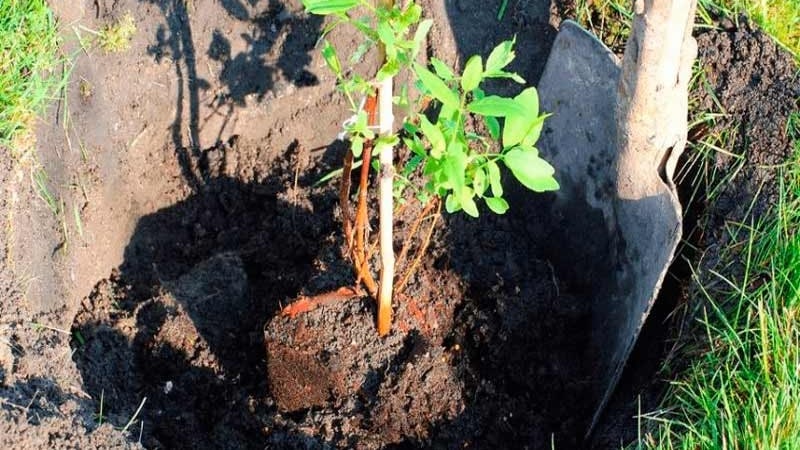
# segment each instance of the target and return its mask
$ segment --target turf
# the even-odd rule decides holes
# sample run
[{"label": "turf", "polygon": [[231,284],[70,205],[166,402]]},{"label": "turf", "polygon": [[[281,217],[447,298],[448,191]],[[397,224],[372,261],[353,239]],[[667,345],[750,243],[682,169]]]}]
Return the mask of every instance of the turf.
[{"label": "turf", "polygon": [[59,62],[59,41],[55,18],[44,0],[0,0],[0,147],[4,147],[14,152],[19,152],[31,147],[33,140],[33,128],[36,117],[52,98],[59,83],[59,76],[53,76],[60,71]]},{"label": "turf", "polygon": [[698,284],[704,300],[700,314],[700,329],[704,334],[703,344],[684,351],[683,357],[690,361],[689,368],[676,379],[664,402],[663,411],[647,415],[659,425],[640,445],[655,449],[800,449],[800,114],[790,118],[787,130],[795,139],[795,156],[782,170],[779,200],[761,222],[739,223],[730,233],[745,237],[738,245],[731,246],[721,260],[727,265],[738,264],[737,270],[724,270],[725,273],[740,273],[734,278],[715,271],[710,279]]}]

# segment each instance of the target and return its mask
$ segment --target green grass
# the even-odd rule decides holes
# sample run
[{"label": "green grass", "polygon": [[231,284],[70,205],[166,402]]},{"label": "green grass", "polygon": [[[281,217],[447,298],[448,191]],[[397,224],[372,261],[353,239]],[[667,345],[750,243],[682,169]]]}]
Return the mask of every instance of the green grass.
[{"label": "green grass", "polygon": [[621,54],[630,32],[632,17],[629,2],[625,0],[578,0],[576,4],[576,20],[591,31],[615,53]]},{"label": "green grass", "polygon": [[59,41],[55,20],[45,0],[0,0],[0,147],[6,147],[15,152],[21,152],[31,147],[33,142],[33,127],[37,116],[53,97],[60,83],[59,76],[52,76],[60,70]]},{"label": "green grass", "polygon": [[778,201],[762,220],[730,225],[729,234],[740,237],[722,256],[723,265],[696,284],[703,299],[699,325],[704,338],[686,349],[681,357],[689,359],[690,365],[674,382],[664,404],[664,411],[647,415],[659,425],[643,442],[649,448],[662,450],[673,449],[800,449],[800,113],[790,119],[788,130],[794,136],[796,157],[781,169]]},{"label": "green grass", "polygon": [[137,30],[134,18],[129,12],[113,23],[108,24],[103,27],[98,34],[98,44],[106,53],[111,53],[121,52],[130,49],[130,43]]}]

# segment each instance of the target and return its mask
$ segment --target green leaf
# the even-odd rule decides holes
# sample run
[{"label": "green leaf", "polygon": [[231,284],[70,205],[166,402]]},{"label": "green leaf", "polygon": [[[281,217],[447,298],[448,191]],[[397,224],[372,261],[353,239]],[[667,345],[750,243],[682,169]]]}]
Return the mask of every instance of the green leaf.
[{"label": "green leaf", "polygon": [[336,13],[344,13],[353,8],[359,4],[359,0],[303,0],[303,4],[307,11],[312,14],[324,15]]},{"label": "green leaf", "polygon": [[529,87],[516,96],[514,99],[516,101],[523,107],[528,115],[536,118],[539,114],[539,101],[538,92],[535,87]]},{"label": "green leaf", "polygon": [[452,80],[455,76],[453,72],[444,62],[437,58],[433,57],[431,60],[431,64],[436,74],[442,79],[446,81]]},{"label": "green leaf", "polygon": [[380,40],[368,17],[363,18],[350,21],[350,25],[351,24],[370,40],[374,42],[378,42]]},{"label": "green leaf", "polygon": [[[483,116],[484,121],[488,129],[490,135],[493,140],[498,140],[500,135],[500,124],[496,117],[489,116]],[[485,93],[481,88],[476,88],[472,90],[473,96],[476,99],[482,99],[486,97]]]},{"label": "green leaf", "polygon": [[326,63],[331,71],[338,77],[341,75],[341,65],[339,59],[337,55],[336,50],[330,42],[326,40],[322,49],[321,53]]},{"label": "green leaf", "polygon": [[492,192],[495,197],[503,197],[503,188],[501,180],[501,175],[499,167],[495,161],[496,160],[487,160],[487,168],[489,180]]},{"label": "green leaf", "polygon": [[444,81],[421,65],[417,63],[414,63],[414,70],[419,79],[430,94],[445,105],[455,108],[459,108],[459,99],[457,95],[447,87]]},{"label": "green leaf", "polygon": [[478,87],[482,79],[483,70],[482,59],[479,55],[473,55],[468,61],[465,66],[461,81],[461,87],[466,93]]},{"label": "green leaf", "polygon": [[537,192],[557,190],[559,186],[553,175],[555,172],[551,165],[538,156],[537,152],[531,151],[526,151],[519,148],[513,148],[505,154],[504,162],[511,171],[514,176],[527,188]]},{"label": "green leaf", "polygon": [[421,17],[422,13],[422,7],[413,2],[411,2],[402,13],[399,19],[399,23],[403,26],[408,27],[417,22],[418,22]]},{"label": "green leaf", "polygon": [[[516,114],[507,116],[505,120],[503,132],[503,147],[510,148],[522,142],[532,132],[538,120],[540,125],[544,120],[538,117],[539,109],[539,103],[538,94],[535,88],[531,87],[520,93],[514,100],[519,106],[523,110],[523,114]],[[535,140],[530,145],[535,144]],[[539,135],[536,135],[537,140]]]},{"label": "green leaf", "polygon": [[400,69],[400,65],[397,59],[390,59],[389,60],[387,56],[387,60],[382,67],[381,67],[376,75],[376,81],[380,82],[390,77],[396,76]]},{"label": "green leaf", "polygon": [[488,96],[484,98],[475,100],[466,107],[470,112],[485,116],[500,117],[504,117],[515,114],[520,115],[525,114],[525,110],[513,99],[496,96]]},{"label": "green leaf", "polygon": [[361,62],[364,56],[367,52],[374,44],[373,40],[367,39],[362,42],[359,45],[356,49],[352,54],[350,60],[350,64],[357,64]]},{"label": "green leaf", "polygon": [[489,116],[484,116],[484,120],[485,122],[491,137],[495,141],[499,139],[500,135],[500,124],[497,118]]},{"label": "green leaf", "polygon": [[523,139],[522,144],[529,146],[534,146],[538,140],[541,134],[545,119],[550,115],[542,115],[537,118],[530,127],[527,132]]},{"label": "green leaf", "polygon": [[467,156],[461,143],[457,142],[453,142],[448,146],[446,158],[443,161],[443,175],[457,196],[460,196],[466,187],[465,178],[465,173],[467,165]]},{"label": "green leaf", "polygon": [[384,135],[379,137],[375,140],[373,153],[371,154],[374,156],[378,156],[384,151],[389,151],[395,147],[399,142],[398,136],[394,135]]},{"label": "green leaf", "polygon": [[454,213],[460,210],[461,206],[459,200],[453,194],[449,194],[446,198],[445,203],[445,208],[448,213]]},{"label": "green leaf", "polygon": [[377,33],[380,40],[383,43],[387,46],[393,46],[396,40],[396,37],[391,27],[388,23],[384,21],[380,21],[377,26]]},{"label": "green leaf", "polygon": [[423,42],[426,38],[434,22],[430,19],[426,19],[421,22],[417,27],[414,37],[413,42],[413,46],[411,54],[411,59],[415,60],[421,48]]},{"label": "green leaf", "polygon": [[424,114],[420,114],[420,128],[422,132],[428,140],[431,146],[430,155],[436,159],[440,159],[446,150],[446,142],[443,134],[437,125],[431,123]]},{"label": "green leaf", "polygon": [[469,189],[465,189],[462,193],[460,199],[461,206],[465,213],[475,218],[479,217],[479,212],[476,204],[473,198],[473,192]]},{"label": "green leaf", "polygon": [[360,136],[353,136],[351,139],[351,149],[353,156],[357,158],[361,156],[363,149],[364,139]]},{"label": "green leaf", "polygon": [[420,165],[424,161],[425,157],[424,155],[415,154],[413,157],[411,157],[404,167],[402,172],[405,177],[410,176]]},{"label": "green leaf", "polygon": [[[314,183],[312,187],[317,187],[327,182],[332,179],[343,175],[343,168],[339,168],[332,171],[328,173]],[[360,168],[363,162],[359,160],[354,162],[352,166],[353,170]]]},{"label": "green leaf", "polygon": [[496,73],[488,74],[484,74],[485,78],[502,78],[511,79],[519,84],[524,84],[526,83],[525,79],[520,76],[517,73],[501,71]]},{"label": "green leaf", "polygon": [[406,146],[410,149],[415,156],[427,157],[427,153],[421,141],[416,135],[411,138],[404,138],[403,141]]},{"label": "green leaf", "polygon": [[514,60],[515,56],[513,49],[516,40],[516,36],[513,39],[502,42],[493,49],[486,61],[486,74],[488,75],[498,73]]},{"label": "green leaf", "polygon": [[488,207],[495,213],[501,215],[506,213],[509,208],[508,203],[503,198],[497,197],[486,197],[485,200]]},{"label": "green leaf", "polygon": [[475,171],[472,182],[472,187],[475,193],[478,197],[482,197],[488,187],[487,182],[487,177],[486,173],[483,168],[479,167]]}]

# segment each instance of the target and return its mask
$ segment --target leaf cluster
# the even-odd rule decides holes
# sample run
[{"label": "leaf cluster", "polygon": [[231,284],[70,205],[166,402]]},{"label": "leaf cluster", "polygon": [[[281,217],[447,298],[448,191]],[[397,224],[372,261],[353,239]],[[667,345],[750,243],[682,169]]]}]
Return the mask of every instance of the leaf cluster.
[{"label": "leaf cluster", "polygon": [[[424,99],[434,100],[426,115],[418,105],[429,103],[408,99],[409,86],[402,86],[395,103],[410,108],[403,125],[403,142],[413,153],[398,175],[396,195],[400,195],[412,173],[421,169],[427,181],[419,195],[422,199],[435,195],[444,198],[447,212],[463,211],[473,217],[479,216],[478,203],[482,199],[493,213],[503,214],[510,208],[504,196],[500,165],[505,165],[519,182],[529,189],[540,192],[558,189],[553,167],[540,157],[535,146],[547,115],[540,114],[538,93],[532,86],[513,97],[489,95],[480,87],[489,79],[507,79],[523,85],[526,81],[506,68],[515,59],[514,39],[499,43],[485,60],[479,54],[469,58],[462,72],[457,73],[441,60],[432,57],[429,67],[416,62],[418,53],[432,24],[431,20],[422,20],[422,8],[412,1],[403,8],[376,6],[365,0],[302,0],[309,13],[334,16],[325,33],[346,22],[362,33],[364,40],[350,58],[352,64],[357,63],[371,47],[379,44],[386,58],[374,78],[377,82],[407,70],[413,83]],[[349,99],[355,115],[345,128],[354,156],[360,156],[365,142],[376,137],[367,122],[367,115],[353,99],[354,94],[368,95],[374,88],[364,77],[344,68],[334,46],[326,40],[321,51],[327,65],[336,76],[339,88]],[[401,138],[394,136],[380,136],[375,144],[375,155],[388,146],[395,146]],[[467,120],[475,116],[485,123],[486,134],[468,131]],[[365,10],[366,16],[357,16]]]}]

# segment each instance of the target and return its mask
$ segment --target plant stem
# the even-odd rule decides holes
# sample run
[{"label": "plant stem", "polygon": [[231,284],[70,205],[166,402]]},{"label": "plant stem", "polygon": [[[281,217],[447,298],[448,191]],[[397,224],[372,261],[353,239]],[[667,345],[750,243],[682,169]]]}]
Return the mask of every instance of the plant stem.
[{"label": "plant stem", "polygon": [[[355,248],[353,252],[353,260],[357,278],[356,284],[364,283],[371,297],[378,298],[378,287],[369,270],[369,257],[365,250],[368,229],[367,194],[369,182],[369,173],[373,142],[365,142],[362,154],[362,161],[358,193],[358,201],[353,232],[355,236]],[[377,95],[370,95],[366,100],[364,108],[367,114],[369,126],[374,126],[376,122]]]},{"label": "plant stem", "polygon": [[[393,154],[393,148],[385,148],[380,155],[380,163],[381,167],[379,189],[380,239],[381,271],[379,289],[378,332],[382,336],[387,334],[391,328],[392,316],[392,300],[394,277],[394,266],[395,260],[393,246],[393,181],[394,177]],[[393,128],[392,79],[388,78],[382,81],[378,91],[379,99],[379,131],[381,135],[391,134]]]},{"label": "plant stem", "polygon": [[[394,278],[394,268],[395,260],[393,246],[393,179],[394,175],[393,156],[393,148],[385,148],[380,155],[379,208],[380,231],[379,232],[381,267],[379,290],[378,323],[378,332],[381,337],[385,335],[391,330],[392,316],[392,301]],[[379,135],[391,135],[393,130],[393,78],[388,76],[385,80],[381,81],[378,90]],[[394,0],[376,0],[376,6],[391,9],[394,5]],[[385,60],[385,48],[380,47],[381,65]]]}]

